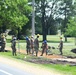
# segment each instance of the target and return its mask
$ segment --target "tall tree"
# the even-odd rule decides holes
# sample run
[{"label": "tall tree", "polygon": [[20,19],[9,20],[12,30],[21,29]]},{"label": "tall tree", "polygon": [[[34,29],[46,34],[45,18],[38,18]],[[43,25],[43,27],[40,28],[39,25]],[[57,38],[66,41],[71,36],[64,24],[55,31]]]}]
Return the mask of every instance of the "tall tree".
[{"label": "tall tree", "polygon": [[45,10],[46,4],[45,0],[41,0],[41,6],[42,16],[41,20],[42,24],[42,28],[43,40],[46,40],[46,27],[45,22],[45,18],[46,14],[45,16]]},{"label": "tall tree", "polygon": [[68,25],[67,23],[66,33],[65,34],[75,37],[75,46],[76,44],[76,32],[75,34],[76,30],[76,17],[74,18],[72,18],[70,19]]},{"label": "tall tree", "polygon": [[[55,18],[55,16],[57,13],[56,13],[58,9],[57,9],[58,6],[57,6],[57,3],[59,0],[52,0],[50,1],[50,0],[40,0],[39,1],[37,0],[37,6],[36,9],[37,9],[37,12],[36,13],[38,13],[38,14],[41,17],[41,23],[42,23],[42,34],[43,34],[43,40],[46,40],[46,35],[48,35],[46,33],[49,28],[52,28],[53,25],[56,24],[53,22]],[[50,22],[49,22],[49,18],[50,18]],[[39,13],[41,13],[39,14]],[[52,23],[51,22],[52,22]],[[50,27],[51,26],[51,27]]]},{"label": "tall tree", "polygon": [[[65,33],[65,28],[67,28],[67,24],[70,17],[75,15],[71,13],[75,12],[74,11],[74,8],[72,2],[72,0],[62,0],[60,3],[59,14],[63,17],[63,21],[61,29],[62,32]],[[67,38],[65,34],[65,41],[67,41]]]}]

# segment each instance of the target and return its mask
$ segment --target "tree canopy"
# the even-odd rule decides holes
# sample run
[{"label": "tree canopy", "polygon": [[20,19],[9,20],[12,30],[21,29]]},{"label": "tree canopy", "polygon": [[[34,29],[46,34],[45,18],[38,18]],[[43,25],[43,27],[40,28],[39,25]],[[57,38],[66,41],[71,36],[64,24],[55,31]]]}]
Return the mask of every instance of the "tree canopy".
[{"label": "tree canopy", "polygon": [[4,27],[3,26],[11,29],[15,29],[16,30],[18,28],[20,28],[21,30],[22,26],[26,25],[26,24],[29,20],[27,16],[31,11],[31,7],[29,6],[28,5],[28,1],[26,0],[10,0],[12,1],[8,0],[0,0],[0,27]]},{"label": "tree canopy", "polygon": [[[72,1],[74,0],[35,0],[35,6],[34,4],[35,10],[35,26],[36,34],[39,33],[43,35],[43,40],[47,40],[46,39],[47,34],[56,34],[57,30],[57,29],[61,29],[63,31],[61,32],[66,32],[65,29],[67,29],[68,25],[67,27],[67,22],[69,26],[70,20],[69,22],[70,17],[74,17],[76,14],[76,3],[74,2]],[[31,19],[32,15],[31,17],[32,9],[32,0],[0,0],[0,28],[1,28],[3,32],[8,28],[9,28],[14,31],[14,30],[18,30],[14,32],[16,32],[21,31],[19,32],[24,33],[30,31],[32,24],[31,25],[32,17]],[[31,5],[28,4],[30,3]]]},{"label": "tree canopy", "polygon": [[76,17],[74,18],[72,18],[70,19],[68,24],[67,25],[66,34],[71,36],[76,37],[76,32],[75,34],[76,30]]}]

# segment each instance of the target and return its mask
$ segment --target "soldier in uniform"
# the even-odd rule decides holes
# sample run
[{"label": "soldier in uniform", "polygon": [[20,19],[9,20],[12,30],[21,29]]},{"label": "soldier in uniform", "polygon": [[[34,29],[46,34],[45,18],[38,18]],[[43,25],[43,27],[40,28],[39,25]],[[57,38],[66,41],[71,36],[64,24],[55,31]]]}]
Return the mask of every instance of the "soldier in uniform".
[{"label": "soldier in uniform", "polygon": [[45,41],[47,40],[43,41],[42,46],[42,53],[41,55],[42,57],[45,51],[47,56],[47,41]]},{"label": "soldier in uniform", "polygon": [[30,40],[31,42],[31,50],[33,56],[34,50],[34,37],[32,35]]},{"label": "soldier in uniform", "polygon": [[13,57],[15,55],[16,56],[17,55],[16,52],[16,37],[14,36],[12,36],[11,45]]},{"label": "soldier in uniform", "polygon": [[4,52],[5,50],[6,40],[4,35],[2,35],[1,40],[1,45],[2,43],[1,47],[1,51]]},{"label": "soldier in uniform", "polygon": [[60,38],[60,42],[58,48],[59,46],[60,55],[64,54],[63,53],[62,51],[63,47],[63,41],[61,36]]},{"label": "soldier in uniform", "polygon": [[38,42],[39,34],[37,34],[37,37],[34,41],[34,48],[36,53],[36,57],[38,55],[39,45],[39,40]]},{"label": "soldier in uniform", "polygon": [[26,39],[26,44],[27,54],[28,54],[32,53],[30,52],[31,44],[30,40],[27,36]]}]

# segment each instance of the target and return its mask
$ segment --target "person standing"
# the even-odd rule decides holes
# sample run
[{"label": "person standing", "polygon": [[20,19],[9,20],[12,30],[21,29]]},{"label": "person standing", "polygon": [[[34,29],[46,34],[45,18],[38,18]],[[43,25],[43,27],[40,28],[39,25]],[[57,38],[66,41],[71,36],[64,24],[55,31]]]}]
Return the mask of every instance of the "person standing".
[{"label": "person standing", "polygon": [[33,56],[34,53],[34,37],[32,35],[30,40],[31,42],[31,50]]},{"label": "person standing", "polygon": [[39,35],[38,33],[37,36],[37,37],[34,41],[34,47],[36,54],[36,56],[38,56],[39,44],[39,39],[38,41]]},{"label": "person standing", "polygon": [[31,46],[31,42],[29,38],[27,36],[26,39],[26,43],[27,55],[31,53],[30,50]]},{"label": "person standing", "polygon": [[47,56],[47,49],[48,45],[47,47],[47,41],[45,39],[42,44],[42,53],[41,55],[42,57],[45,51]]},{"label": "person standing", "polygon": [[12,52],[13,57],[15,55],[16,56],[17,55],[16,52],[16,37],[14,36],[12,36],[11,44]]},{"label": "person standing", "polygon": [[1,41],[2,47],[1,45],[1,49],[4,53],[5,50],[6,40],[4,35],[2,35]]},{"label": "person standing", "polygon": [[64,54],[63,53],[62,51],[63,47],[63,40],[61,36],[60,38],[60,42],[58,48],[59,46],[60,55]]}]

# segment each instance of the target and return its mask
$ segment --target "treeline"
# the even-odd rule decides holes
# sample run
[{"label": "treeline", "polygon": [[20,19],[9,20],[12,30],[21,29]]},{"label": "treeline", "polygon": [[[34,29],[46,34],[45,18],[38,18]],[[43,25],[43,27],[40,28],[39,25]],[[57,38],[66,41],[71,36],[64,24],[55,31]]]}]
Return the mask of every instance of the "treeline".
[{"label": "treeline", "polygon": [[[57,31],[60,30],[61,30],[62,34],[64,33],[66,37],[68,35],[69,37],[69,34],[66,34],[66,30],[68,26],[67,24],[71,22],[69,22],[70,19],[75,17],[76,13],[76,1],[74,0],[35,0],[35,6],[34,4],[35,12],[35,34],[42,34],[43,36],[43,40],[47,39],[46,38],[46,35],[51,34],[57,34]],[[0,33],[2,33],[6,31],[6,29],[10,29],[11,30],[10,34],[15,34],[19,36],[22,35],[27,35],[29,34],[30,36],[31,32],[32,22],[31,23],[32,19],[31,21],[32,17],[32,0],[10,0],[12,1],[8,0],[0,0]]]}]

